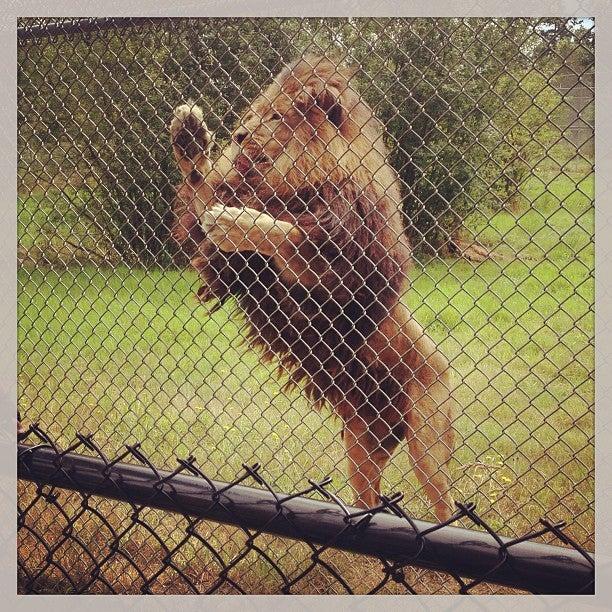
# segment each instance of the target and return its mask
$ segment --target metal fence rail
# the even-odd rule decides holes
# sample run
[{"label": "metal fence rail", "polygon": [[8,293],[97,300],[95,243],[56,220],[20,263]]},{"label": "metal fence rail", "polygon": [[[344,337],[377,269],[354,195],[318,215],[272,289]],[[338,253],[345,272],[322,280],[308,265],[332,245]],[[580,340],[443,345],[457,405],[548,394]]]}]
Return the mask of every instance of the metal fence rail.
[{"label": "metal fence rail", "polygon": [[[584,567],[568,577],[519,584],[513,554],[536,543],[510,545],[547,516],[546,537],[566,537],[580,549],[594,551],[594,20],[589,18],[260,19],[24,18],[18,24],[18,155],[19,408],[25,427],[37,422],[53,448],[69,448],[80,431],[94,432],[93,458],[80,460],[48,449],[24,451],[22,465],[69,485],[65,471],[48,472],[52,461],[93,469],[106,456],[148,458],[139,474],[172,472],[171,457],[198,456],[201,471],[241,491],[235,480],[243,465],[265,465],[267,491],[297,491],[306,478],[315,484],[331,474],[337,487],[336,510],[362,493],[402,491],[408,516],[431,520],[437,511],[434,480],[442,474],[455,500],[466,500],[459,522],[489,526],[494,545],[478,562],[502,553],[494,581],[483,564],[464,574],[480,583],[469,588],[444,574],[419,569],[426,547],[406,572],[406,586],[397,572],[399,560],[386,557],[379,579],[356,590],[443,592],[502,592],[507,584],[534,591],[566,587],[577,592]],[[346,550],[317,552],[304,542],[272,542],[274,568],[293,568],[273,582],[267,562],[246,531],[194,517],[177,519],[158,509],[23,483],[19,548],[27,591],[106,590],[296,592],[350,591],[329,567],[351,585],[381,565]],[[351,203],[334,227],[339,240],[325,254],[314,239],[315,253],[330,265],[325,283],[305,292],[293,276],[277,272],[280,248],[245,256],[247,276],[234,278],[244,253],[223,260],[217,212],[196,216],[196,230],[210,224],[198,252],[217,234],[216,278],[202,280],[172,228],[185,193],[200,180],[213,184],[225,155],[238,174],[243,162],[269,164],[268,153],[250,158],[246,146],[260,127],[252,102],[257,99],[273,125],[279,109],[259,96],[288,63],[303,57],[330,60],[351,76],[342,92],[326,90],[313,97],[339,135],[351,116],[342,105],[350,94],[374,116],[349,143],[354,149],[377,120],[381,131],[367,150],[336,154],[332,137],[323,149],[336,160],[317,156],[315,190],[305,178],[290,204],[316,208],[317,198],[336,189]],[[285,385],[291,365],[265,361],[243,341],[253,338],[254,320],[271,338],[304,348],[298,360],[316,380],[306,394]],[[359,230],[377,219],[365,209],[376,200],[397,209],[396,238],[381,246]],[[436,379],[420,398],[405,371],[424,372],[412,359],[434,368]],[[375,361],[396,352],[394,325],[414,338],[397,365]],[[256,564],[233,585],[227,565],[243,553]],[[202,305],[192,298],[227,284],[233,297]],[[342,400],[370,419],[364,432],[342,413]],[[289,326],[273,316],[281,303],[291,312],[291,299],[299,306]],[[340,409],[316,411],[323,387]],[[383,332],[393,352],[364,345]],[[222,180],[212,192],[236,212]],[[320,213],[308,236],[329,231]],[[409,276],[405,291],[385,263]],[[175,571],[176,555],[200,574]],[[345,176],[345,160],[359,159],[359,171]],[[437,392],[444,387],[456,409],[449,425],[450,406]],[[108,557],[114,579],[95,572]],[[400,418],[392,414],[395,400],[404,402]],[[182,160],[198,170],[184,178]],[[451,531],[435,529],[426,539],[441,537]],[[380,514],[373,521],[407,521]],[[349,531],[366,522],[354,515]],[[308,580],[292,581],[308,567]],[[565,536],[551,527],[566,522]],[[408,411],[407,394],[419,409]],[[452,559],[465,569],[468,557]]]},{"label": "metal fence rail", "polygon": [[[69,449],[61,450],[38,427],[32,427],[18,447],[18,477],[37,484],[35,496],[25,494],[19,501],[18,528],[34,542],[19,562],[21,592],[42,592],[55,574],[56,587],[72,593],[95,592],[124,592],[124,586],[107,571],[121,557],[138,570],[139,578],[129,590],[155,594],[165,587],[162,575],[171,568],[180,578],[183,588],[192,593],[248,592],[241,582],[240,564],[251,552],[263,558],[280,593],[290,594],[298,583],[307,583],[315,570],[322,570],[343,592],[351,594],[362,586],[342,576],[342,569],[326,561],[325,552],[335,549],[372,556],[380,560],[380,580],[368,593],[388,592],[384,587],[391,582],[407,593],[419,592],[404,571],[411,567],[449,573],[459,593],[466,594],[486,582],[542,594],[592,594],[594,590],[594,559],[561,531],[563,525],[541,520],[541,529],[514,539],[500,537],[478,515],[473,504],[457,504],[458,510],[448,524],[433,524],[411,519],[399,504],[402,494],[383,498],[379,506],[366,511],[348,507],[329,490],[330,479],[310,483],[306,489],[290,495],[276,493],[266,481],[259,464],[244,466],[243,473],[230,483],[217,483],[201,472],[193,457],[178,460],[178,467],[172,472],[157,469],[135,444],[120,456],[109,460],[90,436],[81,435]],[[145,507],[180,513],[186,521],[184,536],[178,543],[158,541],[164,556],[152,567],[140,568],[125,545],[137,524],[155,534],[155,526],[141,516]],[[103,519],[112,534],[105,554],[90,550],[75,525],[86,513],[94,513],[92,495],[121,501],[131,505],[130,526],[116,531]],[[204,520],[238,526],[247,536],[242,550],[231,558],[197,532]],[[278,556],[262,534],[297,539],[308,544],[311,556],[296,575],[286,570],[287,559]],[[60,538],[48,540],[32,517],[37,504],[56,506],[63,518]],[[207,548],[207,558],[200,554],[198,563],[214,562],[207,576],[213,584],[199,583],[182,553],[192,539],[201,542]],[[74,514],[65,512],[58,488],[79,492],[82,502]],[[87,555],[85,566],[76,571],[65,554],[67,541],[77,545]],[[549,533],[566,548],[531,541]],[[480,531],[448,526],[460,522],[475,525]],[[34,561],[41,552],[45,555],[42,565]],[[324,498],[324,502],[304,496],[314,494]],[[255,482],[259,488],[244,486]],[[123,463],[128,458],[138,463]]]}]

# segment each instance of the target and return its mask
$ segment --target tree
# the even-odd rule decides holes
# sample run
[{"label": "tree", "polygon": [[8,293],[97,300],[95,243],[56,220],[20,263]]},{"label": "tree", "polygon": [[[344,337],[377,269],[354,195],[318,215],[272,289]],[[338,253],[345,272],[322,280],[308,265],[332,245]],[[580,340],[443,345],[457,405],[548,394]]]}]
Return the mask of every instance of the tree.
[{"label": "tree", "polygon": [[404,183],[404,209],[415,251],[449,255],[466,218],[477,207],[495,208],[513,202],[525,177],[560,138],[555,119],[560,100],[551,78],[566,59],[580,50],[580,63],[588,66],[592,40],[590,22],[522,19],[310,19],[193,19],[163,20],[152,25],[31,42],[19,48],[20,175],[31,182],[73,183],[84,191],[82,213],[90,216],[123,259],[133,263],[169,263],[173,247],[168,237],[170,204],[178,178],[167,140],[167,125],[174,107],[188,98],[201,105],[218,140],[227,139],[240,112],[286,62],[307,50],[342,56],[357,69],[360,91],[386,126],[391,161]]}]

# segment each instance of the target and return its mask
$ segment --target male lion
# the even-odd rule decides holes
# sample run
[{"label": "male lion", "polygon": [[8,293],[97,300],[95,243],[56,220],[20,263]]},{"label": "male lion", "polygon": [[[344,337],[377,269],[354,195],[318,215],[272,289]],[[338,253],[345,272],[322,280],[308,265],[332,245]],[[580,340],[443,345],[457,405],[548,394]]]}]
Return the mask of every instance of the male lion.
[{"label": "male lion", "polygon": [[280,369],[289,374],[289,386],[300,385],[317,406],[327,402],[343,421],[343,438],[349,458],[349,476],[358,507],[371,507],[378,502],[381,474],[401,439],[406,438],[417,475],[440,520],[447,520],[453,511],[445,469],[453,444],[448,363],[399,298],[406,288],[410,249],[402,224],[398,177],[386,160],[382,126],[349,82],[350,76],[327,58],[304,56],[285,68],[244,113],[232,140],[213,163],[209,156],[211,138],[199,107],[192,105],[179,106],[171,123],[172,147],[184,179],[177,191],[175,238],[182,244],[205,283],[198,293],[201,300],[216,300],[217,305],[234,296],[249,321],[249,342],[262,350],[266,359],[278,359]]}]

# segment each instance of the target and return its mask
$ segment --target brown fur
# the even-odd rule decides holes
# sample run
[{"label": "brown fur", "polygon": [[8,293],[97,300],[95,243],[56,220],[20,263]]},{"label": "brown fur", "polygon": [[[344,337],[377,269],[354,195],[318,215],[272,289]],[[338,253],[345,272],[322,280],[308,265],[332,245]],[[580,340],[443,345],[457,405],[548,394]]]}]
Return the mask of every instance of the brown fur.
[{"label": "brown fur", "polygon": [[[192,262],[204,281],[199,297],[220,304],[234,296],[249,320],[249,340],[269,359],[276,359],[292,385],[299,385],[318,406],[327,402],[344,421],[343,434],[349,457],[349,476],[360,506],[376,504],[382,470],[402,438],[407,438],[418,476],[440,519],[448,518],[451,504],[444,467],[452,449],[448,364],[399,299],[406,288],[410,251],[400,214],[401,197],[397,175],[386,161],[382,126],[350,84],[350,76],[327,59],[307,55],[285,68],[247,110],[231,142],[213,164],[206,153],[210,139],[198,107],[179,107],[171,128],[175,154],[185,180],[178,192],[175,237],[192,256]],[[189,136],[200,145],[190,145]]]}]

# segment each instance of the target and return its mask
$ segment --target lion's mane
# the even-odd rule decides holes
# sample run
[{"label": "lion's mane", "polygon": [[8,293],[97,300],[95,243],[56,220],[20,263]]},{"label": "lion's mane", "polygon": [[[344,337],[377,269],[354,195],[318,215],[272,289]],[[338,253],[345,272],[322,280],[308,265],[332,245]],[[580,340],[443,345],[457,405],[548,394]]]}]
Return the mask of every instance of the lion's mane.
[{"label": "lion's mane", "polygon": [[[286,147],[291,159],[278,159],[266,178],[240,156],[221,155],[206,180],[214,195],[213,199],[229,206],[248,206],[267,211],[272,217],[295,221],[309,239],[302,252],[319,276],[313,288],[284,280],[272,259],[253,252],[223,253],[208,241],[199,225],[197,215],[179,200],[174,235],[192,256],[192,263],[205,282],[198,293],[203,301],[213,300],[220,305],[233,296],[249,321],[249,341],[263,351],[265,358],[276,358],[292,384],[300,384],[315,402],[349,400],[355,406],[367,398],[370,403],[386,404],[398,391],[394,377],[378,362],[367,340],[397,303],[405,285],[410,253],[401,219],[398,177],[387,161],[382,126],[352,86],[350,75],[330,60],[308,56],[286,67],[262,95],[267,100],[284,96],[288,125],[297,108],[314,130],[304,146],[304,134],[296,134]],[[386,394],[386,401],[375,402],[375,394]]]}]

